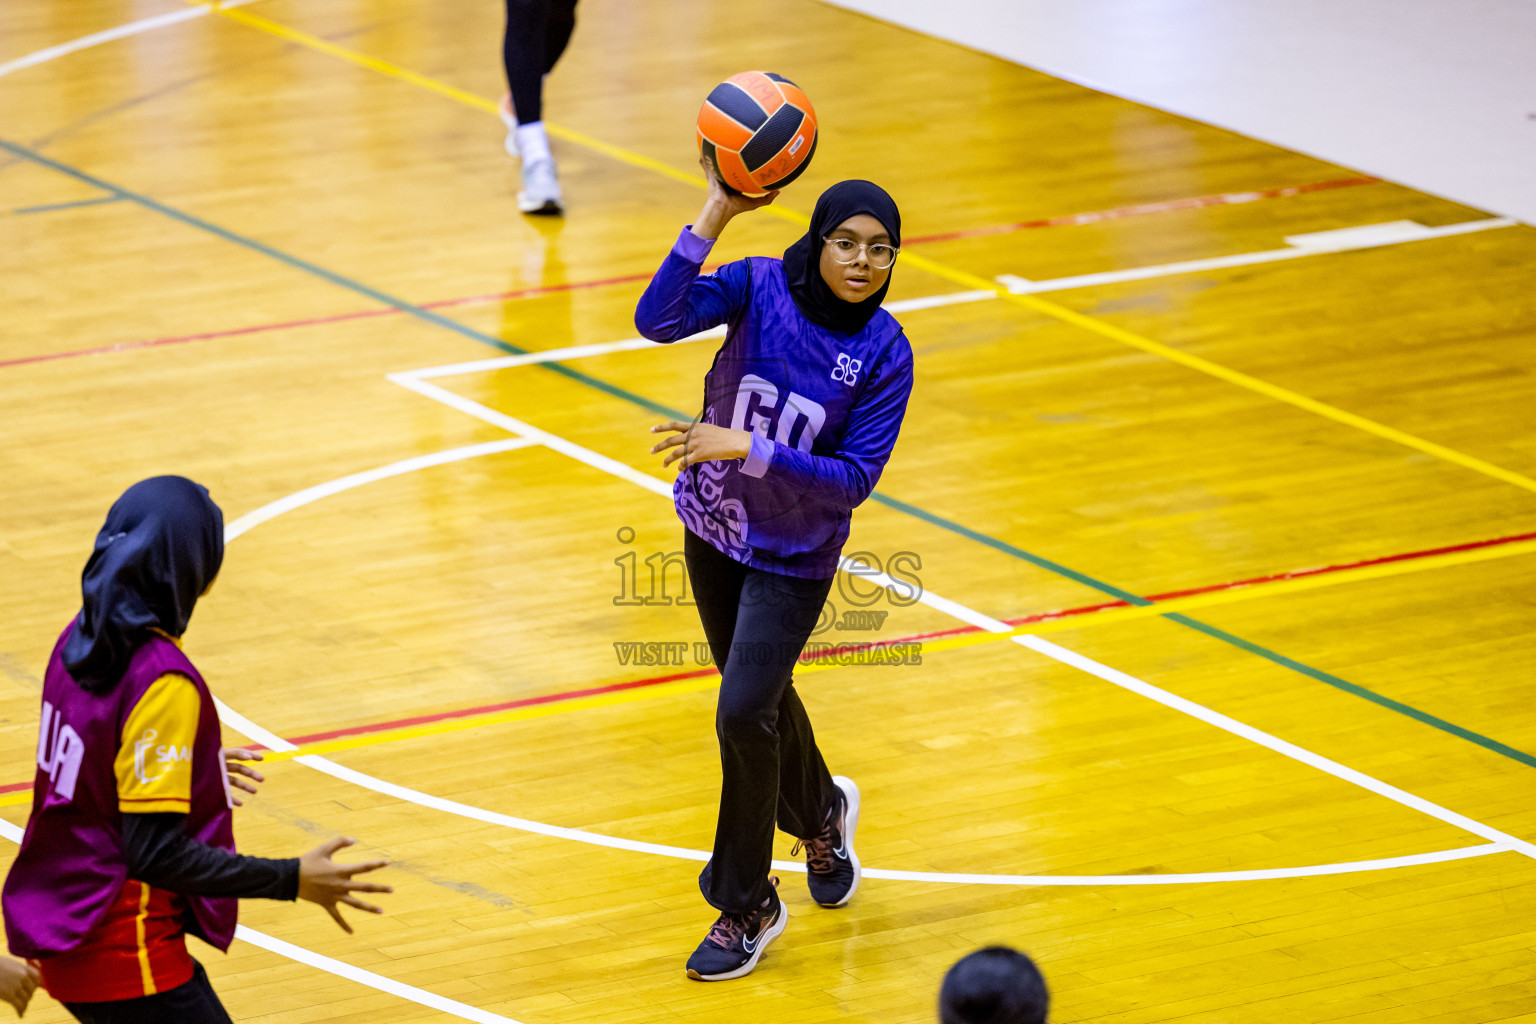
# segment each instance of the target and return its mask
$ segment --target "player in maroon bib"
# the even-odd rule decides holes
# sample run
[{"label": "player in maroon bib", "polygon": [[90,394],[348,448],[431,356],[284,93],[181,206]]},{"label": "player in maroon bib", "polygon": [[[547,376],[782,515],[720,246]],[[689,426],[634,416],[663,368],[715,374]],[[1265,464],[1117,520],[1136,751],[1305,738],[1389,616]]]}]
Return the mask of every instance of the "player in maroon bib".
[{"label": "player in maroon bib", "polygon": [[156,477],[133,486],[113,505],[83,574],[83,609],[60,636],[47,667],[43,693],[32,810],[19,854],[4,884],[3,906],[10,951],[38,963],[43,987],[85,1024],[116,1024],[129,1021],[226,1022],[230,1019],[184,944],[188,932],[224,951],[234,938],[238,898],[304,899],[323,905],[346,930],[337,903],[378,913],[351,892],[389,892],[387,887],[350,880],[385,864],[340,865],[329,856],[352,841],[336,839],[300,858],[269,860],[236,854],[227,770],[261,781],[253,770],[226,764],[258,757],[247,751],[224,751],[213,695],[179,644],[197,600],[210,587],[223,561],[223,516],[204,488],[182,477]]}]

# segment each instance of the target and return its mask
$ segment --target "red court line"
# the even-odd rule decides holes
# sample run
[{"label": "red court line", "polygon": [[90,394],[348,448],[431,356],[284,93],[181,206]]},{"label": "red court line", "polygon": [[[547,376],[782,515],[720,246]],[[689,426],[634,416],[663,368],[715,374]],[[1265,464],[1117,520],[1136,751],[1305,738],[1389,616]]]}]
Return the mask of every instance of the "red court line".
[{"label": "red court line", "polygon": [[[704,677],[718,673],[711,667],[600,686],[332,730],[291,738],[299,746],[328,740],[476,716],[525,707],[555,703],[619,691],[643,688],[679,680]],[[1439,555],[1505,545],[1536,538],[1536,532],[1514,535],[1319,567],[1315,567],[1151,595],[1146,599],[1154,602],[1278,581],[1333,573],[1375,565],[1419,559]],[[813,652],[803,660],[813,661],[856,650],[871,650],[894,645],[980,632],[978,627],[962,626],[863,644],[842,645]],[[1130,605],[1124,601],[1112,601],[1002,620],[1015,627],[1038,622],[1052,621]]]},{"label": "red court line", "polygon": [[[1376,177],[1362,176],[1249,192],[1227,193],[1144,204],[1017,223],[905,238],[904,245],[909,245],[1015,232],[1030,229],[1080,225],[1134,216],[1222,205],[1231,205],[1380,182]],[[0,368],[88,356],[159,347],[400,314],[401,310],[385,308],[194,334],[139,341],[5,360],[0,360]],[[422,309],[436,309],[536,297],[542,295],[647,280],[654,275],[646,273],[482,295],[445,299],[419,304]]]},{"label": "red court line", "polygon": [[[545,705],[613,692],[645,688],[669,682],[718,674],[712,667],[496,703],[335,729],[290,738],[290,742],[300,746],[336,739],[489,714],[531,706]],[[1421,559],[1433,556],[1499,546],[1536,539],[1536,531],[1514,535],[1244,579],[1147,596],[1152,602],[1278,581],[1339,572],[1368,566]],[[812,661],[855,650],[866,650],[980,632],[979,627],[963,626],[863,644],[842,645],[813,653],[803,660]],[[1114,601],[1002,620],[1013,626],[1090,614],[1099,610],[1130,605],[1123,601]],[[0,785],[0,795],[30,789],[31,781]],[[249,747],[258,750],[267,749],[258,744]]]},{"label": "red court line", "polygon": [[[400,315],[401,310],[390,307],[208,332],[131,342],[0,361],[0,368],[28,364],[140,349],[158,347],[364,319]],[[595,288],[651,279],[651,272],[556,285],[542,286],[486,295],[437,300],[419,304],[423,310],[538,297],[544,295]]]},{"label": "red court line", "polygon": [[1024,230],[1089,224],[1135,216],[1224,205],[1233,205],[1316,192],[1379,183],[1381,179],[1370,176],[1359,176],[1293,186],[1246,192],[1226,193],[1143,204],[1029,221],[906,238],[903,245],[918,244],[1009,233]]},{"label": "red court line", "polygon": [[300,746],[350,736],[432,723],[572,700],[609,693],[654,686],[673,681],[703,677],[718,674],[712,667],[594,687],[501,702],[469,708],[402,718],[387,722],[349,727],[289,738],[290,742]]}]

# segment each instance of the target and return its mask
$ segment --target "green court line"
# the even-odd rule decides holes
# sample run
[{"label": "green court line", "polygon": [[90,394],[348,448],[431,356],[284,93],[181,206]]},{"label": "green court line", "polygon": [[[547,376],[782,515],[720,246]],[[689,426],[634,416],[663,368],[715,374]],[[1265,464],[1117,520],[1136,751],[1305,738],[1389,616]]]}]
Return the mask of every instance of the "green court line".
[{"label": "green court line", "polygon": [[1536,757],[1515,748],[1343,679],[1275,652],[1213,626],[1173,612],[1162,617],[1195,630],[1289,669],[1408,717],[1531,767],[1536,767]]},{"label": "green court line", "polygon": [[[1274,651],[1209,624],[1178,613],[1168,613],[1161,618],[1197,631],[1261,658],[1475,744],[1531,767],[1536,767],[1536,757],[1498,741]],[[894,498],[877,494],[873,498],[883,504],[1069,579],[1135,606],[1151,606],[1155,602],[925,510]]]},{"label": "green court line", "polygon": [[[529,351],[321,266],[99,178],[0,137],[0,148],[185,224],[257,252],[474,341],[511,354],[524,355]],[[1375,704],[1529,766],[1536,767],[1536,757],[1428,713],[1269,650],[1220,629],[1179,614],[1169,614],[1162,617]],[[1152,601],[944,517],[876,491],[871,496],[873,501],[1138,607],[1152,605]],[[536,365],[653,412],[684,420],[692,416],[554,361]]]},{"label": "green court line", "polygon": [[895,498],[876,492],[870,497],[877,502],[950,532],[955,533],[1004,553],[1128,603],[1139,606],[1152,605],[1152,601],[1076,570],[965,526],[959,523]]},{"label": "green court line", "polygon": [[[530,352],[440,314],[386,293],[329,269],[160,202],[148,196],[124,188],[0,137],[0,148],[102,190],[222,239],[250,249],[419,319],[509,354],[524,355]],[[691,417],[610,383],[557,363],[540,363],[551,371],[662,415],[683,420]]]}]

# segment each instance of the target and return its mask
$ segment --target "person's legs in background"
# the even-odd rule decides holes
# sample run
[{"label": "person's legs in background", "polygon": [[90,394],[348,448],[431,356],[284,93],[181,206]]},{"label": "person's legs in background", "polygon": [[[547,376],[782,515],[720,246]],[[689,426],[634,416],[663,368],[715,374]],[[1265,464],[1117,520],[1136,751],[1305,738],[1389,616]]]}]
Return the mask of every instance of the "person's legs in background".
[{"label": "person's legs in background", "polygon": [[503,44],[503,61],[510,91],[502,98],[501,115],[508,128],[506,147],[510,155],[522,157],[522,188],[518,195],[519,208],[526,213],[560,214],[563,199],[543,120],[543,81],[563,53],[574,29],[576,0],[505,0],[507,18]]}]

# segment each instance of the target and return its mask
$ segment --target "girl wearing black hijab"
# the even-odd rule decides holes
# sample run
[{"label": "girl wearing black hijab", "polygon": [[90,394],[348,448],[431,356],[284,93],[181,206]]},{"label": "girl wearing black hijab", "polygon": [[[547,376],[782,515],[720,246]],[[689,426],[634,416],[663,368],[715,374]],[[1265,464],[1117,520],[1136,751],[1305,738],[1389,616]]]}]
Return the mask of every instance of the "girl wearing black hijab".
[{"label": "girl wearing black hijab", "polygon": [[222,951],[235,935],[237,898],[303,899],[322,905],[347,932],[338,904],[378,913],[351,893],[390,891],[387,887],[350,880],[385,864],[342,865],[330,857],[352,840],[335,839],[296,859],[268,860],[235,853],[229,781],[250,793],[261,776],[233,761],[260,759],[250,751],[221,749],[218,712],[206,684],[179,644],[198,599],[213,585],[224,551],[222,514],[205,488],[183,477],[163,476],[136,483],[112,506],[82,576],[83,608],[58,639],[45,676],[32,811],[20,850],[3,887],[4,916],[10,951],[37,962],[42,985],[79,1020],[91,1024],[173,1021],[183,1024],[228,1024],[230,1019],[184,942],[189,931]]},{"label": "girl wearing black hijab", "polygon": [[827,190],[817,203],[809,231],[779,259],[754,256],[700,277],[700,267],[729,220],[771,202],[777,193],[755,198],[726,191],[706,162],[710,193],[696,224],[685,228],[637,307],[636,324],[646,338],[667,343],[725,323],[729,331],[705,380],[704,409],[695,423],[670,422],[651,429],[668,435],[651,449],[679,468],[673,497],[685,529],[684,554],[704,629],[722,679],[716,719],[724,780],[712,858],[699,878],[703,895],[721,915],[688,962],[687,973],[697,980],[724,980],[749,974],[787,919],[769,871],[775,822],[805,849],[811,895],[820,906],[842,907],[858,888],[861,867],[853,848],[860,794],[851,779],[829,775],[791,676],[795,663],[820,616],[849,533],[851,511],[872,492],[897,440],[913,381],[913,356],[900,326],[881,306],[900,243],[900,216],[891,196],[869,181],[844,181]]}]

